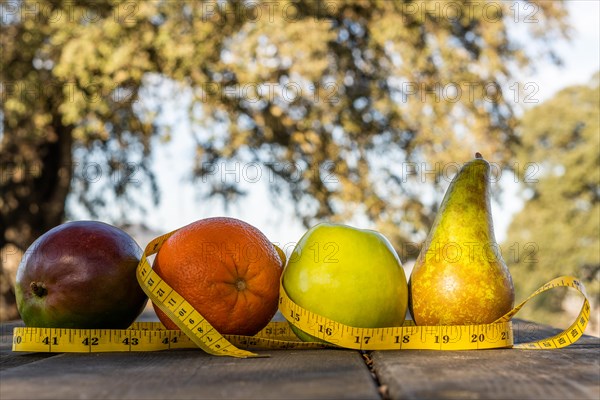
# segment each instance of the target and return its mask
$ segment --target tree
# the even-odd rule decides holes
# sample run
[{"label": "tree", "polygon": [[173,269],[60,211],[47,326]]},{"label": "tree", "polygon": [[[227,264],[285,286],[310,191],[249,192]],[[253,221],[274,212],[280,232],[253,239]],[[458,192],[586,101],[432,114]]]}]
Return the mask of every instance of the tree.
[{"label": "tree", "polygon": [[[571,275],[582,279],[594,305],[598,307],[600,292],[600,185],[600,146],[598,134],[600,130],[600,99],[599,74],[587,85],[571,86],[557,93],[553,98],[526,112],[519,130],[522,145],[517,152],[517,159],[520,165],[531,165],[528,169],[520,168],[523,189],[528,198],[523,208],[514,218],[509,228],[508,243],[503,247],[510,250],[506,258],[516,284],[519,298],[524,298],[550,279],[563,275]],[[532,305],[525,308],[522,315],[537,319],[544,318],[555,326],[557,322],[572,322],[564,311],[565,291],[550,291],[546,297],[538,299]]]},{"label": "tree", "polygon": [[[513,66],[525,67],[532,61],[521,44],[509,37],[507,23],[515,17],[515,5],[494,1],[475,2],[317,1],[236,2],[232,1],[4,1],[2,6],[2,126],[0,160],[2,170],[0,210],[0,248],[23,251],[39,235],[64,220],[67,195],[75,196],[95,217],[118,201],[136,203],[131,191],[140,180],[129,179],[134,172],[158,195],[149,163],[153,137],[168,138],[168,132],[159,124],[160,104],[139,101],[167,79],[193,96],[188,110],[197,143],[196,176],[210,179],[203,187],[207,195],[219,195],[229,202],[242,194],[239,186],[213,175],[215,165],[225,162],[256,162],[273,176],[270,189],[293,200],[299,217],[308,225],[323,219],[346,220],[360,214],[396,243],[404,259],[417,254],[407,254],[400,243],[422,239],[436,209],[436,202],[423,195],[423,186],[439,197],[447,164],[470,159],[476,150],[505,168],[513,154],[515,113],[510,94],[501,89],[513,76]],[[538,24],[524,24],[549,56],[553,56],[546,40],[565,33],[563,2],[530,1]],[[87,175],[97,170],[103,176],[98,182]]]}]

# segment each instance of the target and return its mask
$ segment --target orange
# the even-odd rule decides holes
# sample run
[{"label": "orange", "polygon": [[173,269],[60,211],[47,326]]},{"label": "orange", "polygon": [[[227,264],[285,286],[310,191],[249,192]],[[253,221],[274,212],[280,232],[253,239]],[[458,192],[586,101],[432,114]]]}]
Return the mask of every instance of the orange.
[{"label": "orange", "polygon": [[[221,334],[254,335],[266,326],[277,310],[279,291],[279,282],[283,267],[283,262],[275,246],[258,229],[247,223],[233,218],[217,217],[199,220],[182,228],[170,237],[161,247],[153,263],[154,270],[174,289],[182,296]],[[179,329],[158,307],[153,306],[161,322],[169,329]]]}]

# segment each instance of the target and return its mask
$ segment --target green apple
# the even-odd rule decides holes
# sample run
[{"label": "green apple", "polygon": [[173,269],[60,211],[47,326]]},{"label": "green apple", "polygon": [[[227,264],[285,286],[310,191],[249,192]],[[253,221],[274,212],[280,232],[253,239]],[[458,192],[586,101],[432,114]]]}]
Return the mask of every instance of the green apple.
[{"label": "green apple", "polygon": [[[283,286],[291,300],[300,306],[312,312],[343,324],[360,328],[375,328],[401,326],[404,321],[408,302],[408,290],[406,278],[400,259],[388,240],[381,234],[375,231],[359,229],[340,224],[321,223],[308,230],[297,244],[291,255],[283,274]],[[313,336],[292,326],[293,331],[304,341],[316,340]]]}]

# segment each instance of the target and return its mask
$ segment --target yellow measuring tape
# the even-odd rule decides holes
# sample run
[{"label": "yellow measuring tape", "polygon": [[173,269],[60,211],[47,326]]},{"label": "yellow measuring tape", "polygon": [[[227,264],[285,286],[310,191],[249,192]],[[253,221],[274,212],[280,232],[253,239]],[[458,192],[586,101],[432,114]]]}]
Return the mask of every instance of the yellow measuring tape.
[{"label": "yellow measuring tape", "polygon": [[[137,279],[150,300],[171,318],[182,331],[168,330],[160,323],[135,323],[127,330],[101,329],[66,329],[26,327],[13,329],[13,351],[42,352],[102,352],[155,351],[182,348],[200,348],[209,354],[242,358],[262,356],[245,349],[250,348],[275,349],[300,349],[332,347],[366,350],[397,350],[418,349],[441,350],[467,350],[501,348],[538,349],[553,349],[567,346],[578,340],[582,336],[589,321],[590,307],[584,287],[576,278],[565,276],[554,279],[543,286],[508,313],[492,324],[452,326],[415,326],[410,320],[400,327],[376,328],[360,328],[347,326],[311,312],[294,303],[281,285],[280,290],[279,309],[288,322],[272,322],[255,336],[221,335],[189,303],[154,272],[148,262],[147,257],[157,253],[164,242],[177,231],[173,231],[154,239],[147,245],[137,269]],[[584,296],[582,308],[575,322],[566,330],[552,337],[538,341],[514,345],[511,318],[531,299],[541,293],[556,287],[572,287]],[[302,342],[293,334],[290,324],[325,342]]]}]

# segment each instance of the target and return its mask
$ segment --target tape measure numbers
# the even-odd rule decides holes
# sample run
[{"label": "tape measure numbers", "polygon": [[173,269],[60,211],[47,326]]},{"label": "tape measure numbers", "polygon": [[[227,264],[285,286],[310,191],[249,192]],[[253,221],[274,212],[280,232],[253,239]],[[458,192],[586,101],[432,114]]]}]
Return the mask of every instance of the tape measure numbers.
[{"label": "tape measure numbers", "polygon": [[[589,320],[590,306],[583,285],[574,277],[559,277],[547,283],[499,320],[491,324],[452,326],[416,326],[409,320],[401,327],[375,328],[360,328],[344,325],[304,309],[290,299],[282,286],[280,288],[279,309],[288,322],[271,322],[257,336],[222,335],[180,295],[155,273],[146,258],[157,253],[164,242],[177,231],[173,231],[154,239],[147,245],[136,271],[138,281],[150,300],[164,312],[182,331],[168,330],[159,323],[135,323],[128,329],[122,330],[100,329],[66,329],[26,327],[13,329],[13,351],[56,352],[106,352],[155,351],[182,348],[200,348],[209,354],[242,358],[263,356],[241,348],[288,349],[335,347],[365,350],[398,350],[419,349],[442,350],[468,350],[512,347],[522,349],[550,349],[568,346],[581,338]],[[583,306],[575,322],[566,330],[548,339],[513,346],[513,328],[510,320],[531,298],[556,287],[572,287],[584,296]],[[291,331],[290,324],[325,342],[301,342]]]},{"label": "tape measure numbers", "polygon": [[574,289],[584,296],[584,300],[581,309],[576,319],[567,329],[556,335],[542,340],[526,343],[517,344],[513,348],[524,349],[550,349],[566,347],[576,342],[584,333],[590,318],[590,304],[583,284],[576,278],[568,276],[562,276],[554,279],[542,286],[526,299],[505,315],[498,320],[501,321],[508,321],[528,302],[533,298],[546,291],[559,287],[569,287]]},{"label": "tape measure numbers", "polygon": [[401,327],[379,328],[359,328],[347,326],[308,311],[291,301],[282,286],[281,291],[279,308],[286,319],[295,326],[305,332],[340,347],[361,350],[392,350],[415,349],[442,350],[463,350],[508,347],[513,346],[512,327],[511,321],[480,325],[446,326],[416,326],[410,321]]},{"label": "tape measure numbers", "polygon": [[[409,323],[401,327],[369,329],[350,327],[331,320],[304,309],[292,301],[282,287],[280,291],[280,309],[285,318],[296,327],[318,338],[345,348],[365,350],[419,349],[440,350],[468,350],[510,347],[522,349],[544,349],[565,347],[573,343],[583,335],[590,317],[590,306],[583,286],[576,278],[564,276],[554,279],[543,286],[512,310],[492,324],[452,326],[416,326]],[[572,287],[584,295],[584,304],[575,322],[566,330],[550,338],[538,341],[513,345],[513,331],[510,319],[530,300],[541,293],[557,287]]]},{"label": "tape measure numbers", "polygon": [[[167,330],[160,322],[136,322],[129,329],[123,330],[99,329],[69,329],[24,327],[14,328],[13,337],[13,351],[58,352],[116,352],[153,351],[198,348],[197,344],[182,331],[174,330]],[[323,348],[328,346],[322,343],[306,342],[298,342],[296,336],[291,331],[287,322],[272,322],[254,337],[231,335],[222,336],[233,345],[252,348],[282,349]]]}]

